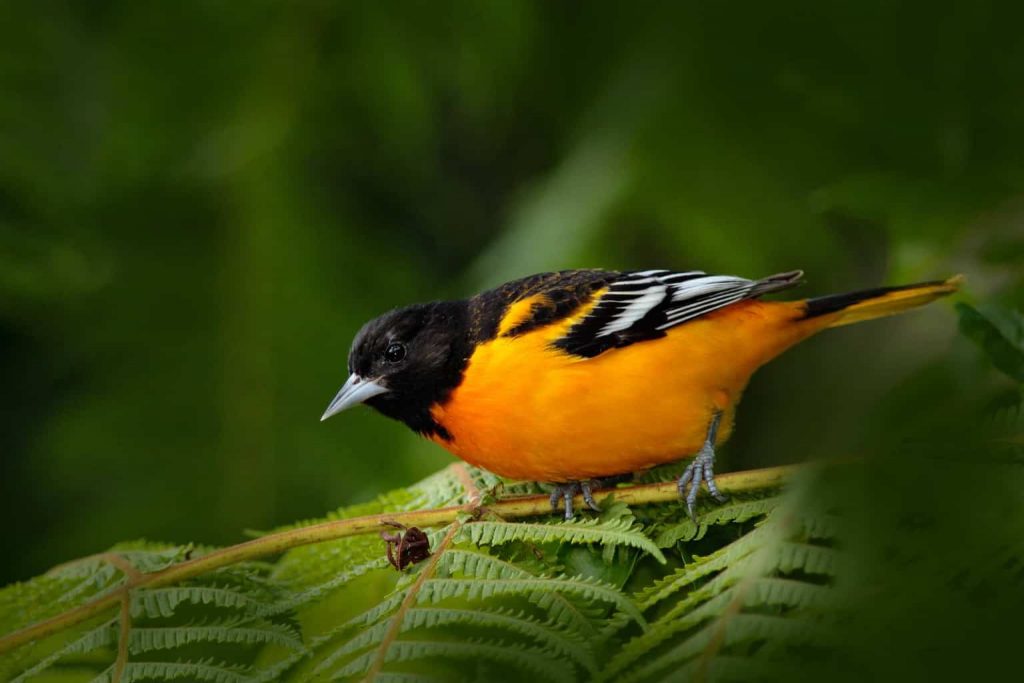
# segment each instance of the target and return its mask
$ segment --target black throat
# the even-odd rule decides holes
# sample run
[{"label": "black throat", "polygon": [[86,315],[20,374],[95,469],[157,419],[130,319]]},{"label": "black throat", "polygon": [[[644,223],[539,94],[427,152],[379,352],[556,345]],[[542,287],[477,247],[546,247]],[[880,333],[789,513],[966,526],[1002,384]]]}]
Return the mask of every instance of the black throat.
[{"label": "black throat", "polygon": [[413,343],[417,348],[414,356],[410,353],[409,366],[389,379],[390,392],[369,399],[366,403],[386,416],[402,421],[413,430],[425,436],[436,436],[449,441],[453,439],[452,434],[436,421],[431,414],[431,407],[446,402],[461,381],[474,345],[470,339],[469,306],[466,301],[428,303],[417,312],[423,316],[422,325]]}]

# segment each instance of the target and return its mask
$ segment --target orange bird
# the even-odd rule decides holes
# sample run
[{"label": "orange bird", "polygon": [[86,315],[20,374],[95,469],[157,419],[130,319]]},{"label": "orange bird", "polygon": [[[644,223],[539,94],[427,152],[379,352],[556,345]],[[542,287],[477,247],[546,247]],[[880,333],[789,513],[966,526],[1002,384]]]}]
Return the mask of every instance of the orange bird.
[{"label": "orange bird", "polygon": [[360,402],[402,422],[465,461],[507,478],[553,483],[552,508],[564,499],[566,519],[573,517],[572,498],[580,492],[589,508],[597,509],[591,491],[648,468],[694,455],[678,483],[691,517],[701,483],[721,502],[713,474],[715,450],[731,433],[737,404],[755,369],[820,330],[903,312],[955,291],[963,278],[846,293],[796,301],[761,301],[759,296],[798,285],[803,271],[785,272],[757,280],[699,272],[574,270],[539,274],[511,282],[466,300],[419,304],[391,311],[367,323],[356,336],[348,357],[349,378],[325,411],[322,420]]}]

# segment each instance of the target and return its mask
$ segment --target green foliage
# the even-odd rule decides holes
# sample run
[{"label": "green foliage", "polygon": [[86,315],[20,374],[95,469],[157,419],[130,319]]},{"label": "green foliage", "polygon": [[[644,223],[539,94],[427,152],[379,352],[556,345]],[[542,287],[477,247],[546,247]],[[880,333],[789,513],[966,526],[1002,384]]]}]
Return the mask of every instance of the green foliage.
[{"label": "green foliage", "polygon": [[[481,676],[570,680],[597,676],[618,646],[659,633],[644,614],[652,605],[625,582],[640,564],[671,581],[684,566],[677,551],[670,564],[651,536],[673,533],[670,520],[684,517],[681,505],[640,507],[649,524],[639,523],[630,508],[608,496],[601,517],[564,521],[555,516],[533,522],[467,521],[434,558],[400,574],[384,561],[382,540],[371,535],[297,548],[273,563],[241,563],[174,586],[135,589],[130,592],[127,655],[121,680],[196,680],[229,681],[284,677],[289,680],[357,680],[378,660],[387,675],[433,671],[435,680],[449,679],[468,665]],[[4,677],[38,681],[57,671],[79,670],[84,681],[93,676],[109,680],[114,670],[121,618],[115,615],[22,648],[5,662]],[[4,612],[6,632],[53,613],[52,603],[66,610],[118,585],[124,575],[100,555],[0,592]],[[406,490],[330,515],[331,519],[465,502],[458,479],[448,469]],[[706,510],[701,525],[727,526],[766,515],[779,499],[767,498],[754,507],[746,499]],[[116,552],[143,570],[155,570],[183,557],[187,549],[124,545]],[[446,529],[430,532],[432,548],[438,548]],[[486,474],[472,471],[473,478],[486,481]],[[760,531],[739,537],[756,541]]]},{"label": "green foliage", "polygon": [[960,330],[983,350],[991,364],[1016,382],[1024,383],[1024,317],[1017,311],[1004,312],[1001,316],[995,311],[991,311],[986,315],[968,304],[960,302],[956,307],[960,317]]},{"label": "green foliage", "polygon": [[[374,670],[376,681],[537,680],[565,681],[762,680],[819,680],[872,672],[878,651],[865,642],[865,599],[882,601],[872,609],[899,612],[942,589],[954,600],[958,590],[951,578],[990,590],[1019,589],[1024,556],[1018,519],[1000,533],[999,553],[986,557],[983,537],[934,563],[934,541],[951,536],[956,524],[999,518],[1003,499],[978,498],[962,515],[925,505],[887,519],[888,532],[871,531],[870,510],[861,504],[866,490],[892,511],[890,492],[874,475],[882,463],[874,462],[809,467],[782,492],[764,491],[701,507],[696,528],[686,517],[681,503],[630,507],[607,496],[602,515],[566,522],[556,515],[530,522],[467,519],[429,532],[432,557],[399,573],[384,560],[384,542],[376,536],[359,536],[297,548],[272,562],[244,562],[171,586],[131,590],[127,625],[111,613],[16,650],[3,660],[0,681],[112,681],[122,629],[128,633],[121,681],[358,681]],[[124,580],[121,571],[99,556],[63,566],[44,576],[0,590],[0,611],[6,631],[82,603]],[[450,468],[404,491],[331,515],[331,519],[466,501]],[[158,569],[183,558],[190,549],[132,544],[114,550],[139,568]],[[952,467],[930,466],[937,495],[965,486]],[[1004,470],[987,470],[972,486],[993,475],[1006,476]],[[907,455],[915,473],[927,459]]]},{"label": "green foliage", "polygon": [[548,524],[497,522],[484,521],[468,525],[463,528],[463,534],[476,545],[498,545],[527,540],[540,544],[557,542],[570,543],[598,543],[611,548],[621,546],[637,548],[651,554],[661,562],[666,560],[657,546],[629,520],[619,519],[605,522],[594,520],[572,521],[555,526]]},{"label": "green foliage", "polygon": [[829,645],[819,623],[836,617],[835,610],[839,602],[828,586],[834,578],[837,551],[822,544],[834,539],[810,536],[809,531],[817,525],[803,525],[792,508],[773,506],[767,518],[738,540],[705,557],[696,558],[655,583],[639,596],[642,609],[660,614],[647,631],[630,640],[604,669],[606,680],[663,680],[669,673],[693,675],[699,668],[708,668],[717,657],[728,657],[731,672],[740,673],[740,661],[756,644],[758,656],[745,663],[747,674],[741,678],[751,678],[795,649]]}]

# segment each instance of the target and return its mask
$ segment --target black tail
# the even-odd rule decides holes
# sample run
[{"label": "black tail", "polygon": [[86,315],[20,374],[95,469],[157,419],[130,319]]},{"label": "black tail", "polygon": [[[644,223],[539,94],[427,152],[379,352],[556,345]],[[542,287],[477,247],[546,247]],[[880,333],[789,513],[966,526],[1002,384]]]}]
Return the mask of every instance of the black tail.
[{"label": "black tail", "polygon": [[804,319],[841,313],[829,326],[838,326],[895,314],[926,304],[938,298],[956,292],[964,277],[959,275],[944,281],[933,281],[901,286],[877,288],[807,299]]}]

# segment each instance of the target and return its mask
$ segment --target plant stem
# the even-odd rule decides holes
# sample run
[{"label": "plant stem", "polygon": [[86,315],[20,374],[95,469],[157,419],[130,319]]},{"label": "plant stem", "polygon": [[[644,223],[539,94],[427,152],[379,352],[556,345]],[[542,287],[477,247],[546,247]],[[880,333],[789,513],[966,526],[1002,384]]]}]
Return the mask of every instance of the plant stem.
[{"label": "plant stem", "polygon": [[[81,623],[117,606],[128,592],[135,589],[167,586],[230,565],[283,552],[296,547],[374,532],[389,528],[385,523],[390,522],[419,527],[436,527],[454,522],[461,514],[477,512],[480,508],[473,505],[463,505],[425,510],[379,514],[331,521],[283,531],[213,551],[208,554],[178,563],[157,571],[144,573],[125,571],[125,582],[110,591],[74,608],[6,635],[0,639],[0,654],[9,652],[27,643],[44,638]],[[783,466],[763,469],[717,475],[717,481],[723,490],[741,492],[778,487],[798,466]],[[644,504],[679,501],[679,493],[675,482],[662,483],[615,489],[615,499],[630,504]],[[548,497],[543,495],[503,499],[485,507],[505,519],[551,514]],[[581,510],[584,502],[578,497],[576,504]]]},{"label": "plant stem", "polygon": [[461,523],[455,522],[451,526],[431,557],[427,566],[423,568],[410,588],[394,616],[390,620],[389,626],[378,647],[376,655],[371,666],[366,675],[362,680],[367,683],[373,683],[386,661],[388,650],[401,630],[405,615],[416,602],[420,591],[426,581],[434,575],[440,557],[448,547],[461,527]]}]

